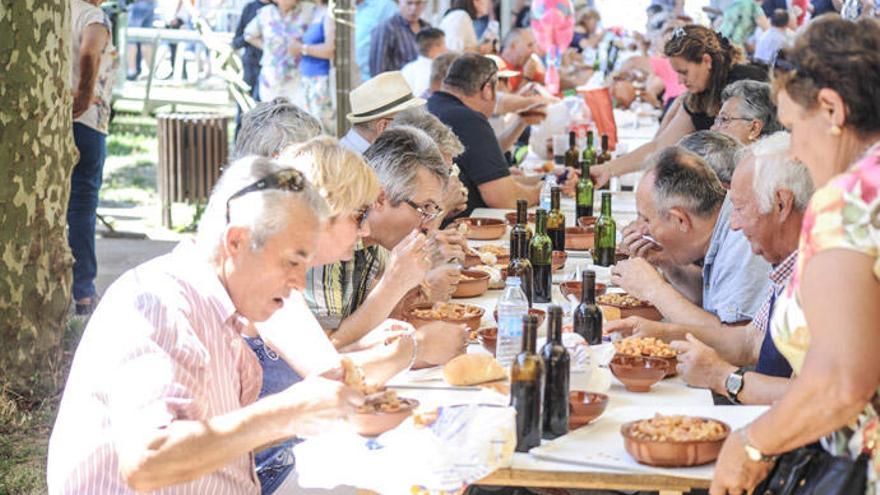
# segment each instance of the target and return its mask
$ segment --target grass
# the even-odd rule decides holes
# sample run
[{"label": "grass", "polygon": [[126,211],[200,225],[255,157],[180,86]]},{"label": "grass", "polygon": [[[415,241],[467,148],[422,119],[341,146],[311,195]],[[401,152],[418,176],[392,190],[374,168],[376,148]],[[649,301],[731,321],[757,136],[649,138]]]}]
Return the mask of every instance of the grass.
[{"label": "grass", "polygon": [[[13,394],[0,384],[0,495],[20,495],[43,494],[47,492],[46,481],[46,462],[49,438],[61,397],[61,389],[38,401],[29,401]],[[62,341],[63,351],[63,363],[59,370],[55,381],[63,386],[75,350],[85,326],[85,318],[73,316],[69,321],[68,328]]]}]

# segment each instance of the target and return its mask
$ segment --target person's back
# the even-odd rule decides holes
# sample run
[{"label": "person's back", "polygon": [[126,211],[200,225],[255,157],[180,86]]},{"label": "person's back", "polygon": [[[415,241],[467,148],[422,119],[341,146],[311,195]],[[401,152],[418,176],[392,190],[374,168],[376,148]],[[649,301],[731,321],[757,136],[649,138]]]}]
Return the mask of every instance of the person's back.
[{"label": "person's back", "polygon": [[370,53],[371,39],[375,29],[383,24],[397,13],[397,6],[392,0],[366,0],[357,6],[355,16],[355,57],[362,81],[370,80]]}]

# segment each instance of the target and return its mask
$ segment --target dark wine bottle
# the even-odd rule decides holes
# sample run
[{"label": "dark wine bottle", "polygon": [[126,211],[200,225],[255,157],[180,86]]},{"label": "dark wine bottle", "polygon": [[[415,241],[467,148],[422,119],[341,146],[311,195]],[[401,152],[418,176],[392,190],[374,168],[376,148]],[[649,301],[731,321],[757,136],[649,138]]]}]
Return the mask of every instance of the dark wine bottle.
[{"label": "dark wine bottle", "polygon": [[603,317],[600,309],[596,303],[595,278],[596,276],[594,271],[589,270],[582,272],[582,290],[580,303],[575,309],[573,313],[573,328],[574,332],[580,335],[591,345],[601,344],[602,340],[603,324]]},{"label": "dark wine bottle", "polygon": [[594,264],[607,267],[613,265],[616,260],[616,223],[612,216],[611,199],[611,192],[602,192],[602,199],[601,214],[597,220],[595,228],[594,249],[592,256]]},{"label": "dark wine bottle", "polygon": [[581,175],[576,185],[576,219],[583,217],[589,217],[593,216],[593,199],[594,185],[590,176],[589,172],[591,164],[585,160],[581,162]]},{"label": "dark wine bottle", "polygon": [[530,309],[534,298],[533,268],[528,258],[528,250],[525,239],[525,233],[520,231],[511,233],[510,246],[510,259],[507,270],[507,276],[512,276],[519,277],[521,281],[521,287],[527,298]]},{"label": "dark wine bottle", "polygon": [[576,133],[573,131],[569,131],[569,147],[565,154],[564,158],[565,166],[572,169],[577,169],[580,157],[580,152],[577,147],[576,142]]},{"label": "dark wine bottle", "polygon": [[543,303],[547,303],[551,301],[552,293],[552,265],[551,267],[553,246],[551,238],[548,236],[546,228],[547,222],[547,216],[545,210],[538,209],[536,215],[536,232],[531,241],[529,247],[529,258],[532,267],[534,278],[534,302]]},{"label": "dark wine bottle", "polygon": [[611,154],[609,147],[609,139],[607,134],[602,134],[601,139],[602,152],[597,157],[597,163],[602,164],[612,159]]},{"label": "dark wine bottle", "polygon": [[523,351],[517,355],[511,368],[511,399],[510,404],[516,411],[517,452],[527,452],[532,448],[540,445],[542,434],[541,412],[543,401],[543,386],[544,364],[540,356],[536,354],[537,320],[536,315],[528,315],[523,318]]},{"label": "dark wine bottle", "polygon": [[547,224],[547,232],[552,242],[552,250],[557,251],[565,251],[565,217],[560,208],[560,202],[561,190],[558,186],[551,189],[551,209],[548,213]]},{"label": "dark wine bottle", "polygon": [[527,208],[528,206],[527,201],[523,199],[517,200],[516,217],[516,222],[511,230],[511,240],[514,232],[521,231],[526,233],[527,244],[529,242],[532,236],[532,232],[528,224]]},{"label": "dark wine bottle", "polygon": [[542,350],[541,354],[545,365],[545,378],[543,408],[542,414],[543,420],[543,439],[554,439],[567,433],[569,420],[570,359],[569,353],[562,343],[562,309],[558,306],[554,305],[549,307],[548,326],[548,339]]}]

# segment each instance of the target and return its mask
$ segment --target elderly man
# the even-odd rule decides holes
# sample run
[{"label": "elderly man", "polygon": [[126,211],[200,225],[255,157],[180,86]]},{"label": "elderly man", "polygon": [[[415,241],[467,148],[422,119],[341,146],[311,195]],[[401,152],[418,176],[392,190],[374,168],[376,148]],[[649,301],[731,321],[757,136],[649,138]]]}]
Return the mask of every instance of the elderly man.
[{"label": "elderly man", "polygon": [[446,216],[452,217],[464,210],[467,205],[468,190],[461,182],[459,178],[460,171],[453,160],[464,152],[464,147],[461,142],[451,129],[434,116],[421,107],[401,112],[395,118],[392,125],[400,125],[411,126],[422,130],[436,143],[444,161],[450,169],[450,179],[441,206]]},{"label": "elderly man", "polygon": [[640,230],[624,238],[630,252],[638,256],[612,266],[612,282],[638,298],[649,301],[671,322],[683,324],[716,326],[720,323],[731,324],[751,321],[759,307],[768,282],[769,265],[761,258],[752,254],[747,239],[742,233],[729,231],[729,218],[733,208],[714,172],[700,157],[674,145],[661,152],[639,183],[636,198]]},{"label": "elderly man", "polygon": [[257,493],[252,450],[292,436],[308,436],[328,428],[363,401],[362,396],[340,383],[313,376],[276,395],[259,400],[260,368],[241,336],[255,323],[268,319],[292,292],[303,288],[307,264],[315,251],[317,234],[327,210],[326,203],[298,172],[263,158],[249,158],[231,164],[222,177],[201,220],[196,242],[184,241],[171,253],[147,262],[125,274],[111,286],[89,322],[75,356],[49,446],[47,474],[49,493],[131,493],[163,489],[162,493]]},{"label": "elderly man", "polygon": [[425,105],[425,100],[414,96],[411,89],[400,72],[388,72],[379,75],[359,86],[349,93],[349,98],[352,111],[347,115],[347,119],[353,124],[350,130],[340,141],[343,146],[363,156],[366,150],[388,126],[396,113],[408,109]]},{"label": "elderly man", "polygon": [[740,142],[729,136],[713,131],[699,131],[686,135],[677,144],[703,158],[716,174],[725,189],[729,189],[731,178],[737,163],[737,154],[741,147]]},{"label": "elderly man", "polygon": [[382,188],[378,201],[372,206],[367,219],[369,233],[355,251],[353,259],[316,267],[309,271],[306,294],[308,304],[326,330],[331,332],[331,340],[339,349],[359,340],[390,316],[396,308],[412,302],[413,290],[417,288],[418,297],[429,300],[444,299],[449,296],[447,291],[437,295],[437,289],[423,282],[432,265],[431,252],[427,237],[441,211],[440,207],[450,172],[436,146],[424,132],[407,126],[386,129],[367,151],[364,158],[377,174]]},{"label": "elderly man", "polygon": [[430,25],[420,18],[427,4],[427,0],[398,0],[399,12],[373,30],[370,47],[369,68],[373,78],[386,71],[398,71],[405,65],[418,57],[418,45],[416,39],[417,33]]},{"label": "elderly man", "polygon": [[[517,199],[526,199],[531,206],[539,202],[540,184],[528,185],[515,180],[510,174],[508,166],[493,130],[488,120],[492,115],[495,108],[497,94],[496,90],[498,67],[491,59],[477,54],[466,54],[457,58],[451,65],[443,82],[442,90],[432,94],[428,101],[428,110],[451,128],[465,147],[465,152],[456,160],[462,172],[460,178],[468,190],[468,204],[462,215],[468,215],[475,208],[483,207],[502,208],[514,208]],[[517,116],[517,125],[520,133],[530,124],[540,121],[540,117],[527,117]]]},{"label": "elderly man", "polygon": [[[749,325],[728,328],[689,326],[647,321],[640,318],[631,318],[610,323],[605,330],[657,337],[670,341],[680,352],[678,370],[689,385],[709,388],[737,403],[748,404],[769,404],[782,396],[787,389],[791,368],[775,347],[768,329],[776,298],[784,288],[794,268],[801,224],[805,209],[813,191],[813,184],[805,167],[787,157],[790,141],[787,133],[778,133],[759,141],[746,150],[742,163],[734,174],[730,197],[735,209],[730,218],[730,229],[743,231],[754,250],[774,266],[770,274],[771,287],[756,317]],[[756,365],[755,371],[746,371],[745,366]]]},{"label": "elderly man", "polygon": [[722,93],[722,105],[711,129],[732,137],[747,145],[752,143],[761,137],[769,135],[782,130],[782,126],[778,120],[776,106],[772,99],[771,88],[768,83],[751,80],[740,80],[725,87]]},{"label": "elderly man", "polygon": [[293,143],[302,143],[321,134],[321,124],[317,119],[301,108],[281,96],[270,101],[258,103],[254,108],[242,115],[242,121],[236,141],[233,156],[237,158],[254,155],[270,158],[277,158],[283,149]]}]

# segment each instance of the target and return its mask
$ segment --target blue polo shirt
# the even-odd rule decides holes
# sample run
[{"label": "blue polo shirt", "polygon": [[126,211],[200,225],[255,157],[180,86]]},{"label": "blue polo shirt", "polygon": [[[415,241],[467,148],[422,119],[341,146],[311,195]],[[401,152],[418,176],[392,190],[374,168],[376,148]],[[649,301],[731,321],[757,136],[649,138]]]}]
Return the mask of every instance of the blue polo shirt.
[{"label": "blue polo shirt", "polygon": [[709,247],[702,266],[703,283],[702,292],[702,308],[715,315],[724,323],[728,324],[753,320],[766,297],[770,281],[768,277],[771,267],[767,261],[752,252],[750,243],[742,232],[730,230],[729,217],[733,207],[730,199],[726,196],[714,228]]}]

